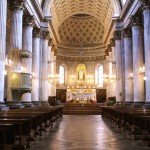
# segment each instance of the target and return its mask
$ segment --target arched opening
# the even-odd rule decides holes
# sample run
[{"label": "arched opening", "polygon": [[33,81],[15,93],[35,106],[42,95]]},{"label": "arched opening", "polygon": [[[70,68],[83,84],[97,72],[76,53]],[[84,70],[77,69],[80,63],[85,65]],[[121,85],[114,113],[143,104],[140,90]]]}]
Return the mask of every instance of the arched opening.
[{"label": "arched opening", "polygon": [[59,70],[59,84],[64,84],[65,82],[65,70],[64,66],[60,65]]}]

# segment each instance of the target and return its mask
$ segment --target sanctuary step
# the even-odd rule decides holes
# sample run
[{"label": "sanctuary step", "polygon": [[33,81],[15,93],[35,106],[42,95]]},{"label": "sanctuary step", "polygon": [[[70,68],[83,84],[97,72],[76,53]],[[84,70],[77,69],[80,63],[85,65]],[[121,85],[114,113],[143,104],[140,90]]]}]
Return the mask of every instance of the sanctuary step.
[{"label": "sanctuary step", "polygon": [[101,108],[99,104],[94,104],[96,103],[92,104],[94,103],[88,104],[71,104],[65,103],[67,104],[64,104],[63,110],[63,114],[66,115],[101,115]]}]

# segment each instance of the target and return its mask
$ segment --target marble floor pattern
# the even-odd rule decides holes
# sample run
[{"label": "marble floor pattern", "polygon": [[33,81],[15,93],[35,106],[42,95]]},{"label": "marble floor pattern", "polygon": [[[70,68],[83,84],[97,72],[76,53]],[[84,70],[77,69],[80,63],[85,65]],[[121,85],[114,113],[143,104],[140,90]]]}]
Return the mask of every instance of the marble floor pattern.
[{"label": "marble floor pattern", "polygon": [[146,150],[150,149],[149,147],[146,147],[146,143],[144,143],[140,140],[134,140],[134,137],[130,136],[126,133],[117,128],[116,126],[111,124],[107,121],[103,119],[100,115],[64,115],[62,119],[59,123],[55,125],[53,129],[49,129],[42,137],[37,139],[35,142],[31,143],[31,148],[28,150]]}]

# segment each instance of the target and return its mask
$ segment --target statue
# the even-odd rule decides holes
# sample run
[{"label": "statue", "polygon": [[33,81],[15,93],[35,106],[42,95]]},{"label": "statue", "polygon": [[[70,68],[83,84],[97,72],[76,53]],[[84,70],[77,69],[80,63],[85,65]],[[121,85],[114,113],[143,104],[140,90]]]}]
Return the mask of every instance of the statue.
[{"label": "statue", "polygon": [[84,70],[82,69],[80,70],[79,71],[79,80],[83,80],[84,74]]},{"label": "statue", "polygon": [[83,63],[79,64],[77,67],[78,79],[78,80],[83,81],[85,81],[86,69],[86,68],[85,64],[81,64]]}]

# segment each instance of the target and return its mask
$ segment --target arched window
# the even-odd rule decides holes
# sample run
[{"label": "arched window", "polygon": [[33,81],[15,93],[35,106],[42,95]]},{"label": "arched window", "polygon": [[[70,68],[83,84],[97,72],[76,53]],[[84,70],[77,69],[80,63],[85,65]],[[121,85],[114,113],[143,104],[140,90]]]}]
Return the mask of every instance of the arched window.
[{"label": "arched window", "polygon": [[65,70],[63,66],[60,66],[59,69],[59,78],[60,76],[59,82],[60,84],[64,84],[65,82]]},{"label": "arched window", "polygon": [[127,0],[122,0],[122,4],[124,5]]},{"label": "arched window", "polygon": [[98,68],[98,77],[97,75],[98,79],[97,82],[98,80],[98,85],[99,87],[103,87],[103,65],[100,65]]}]

